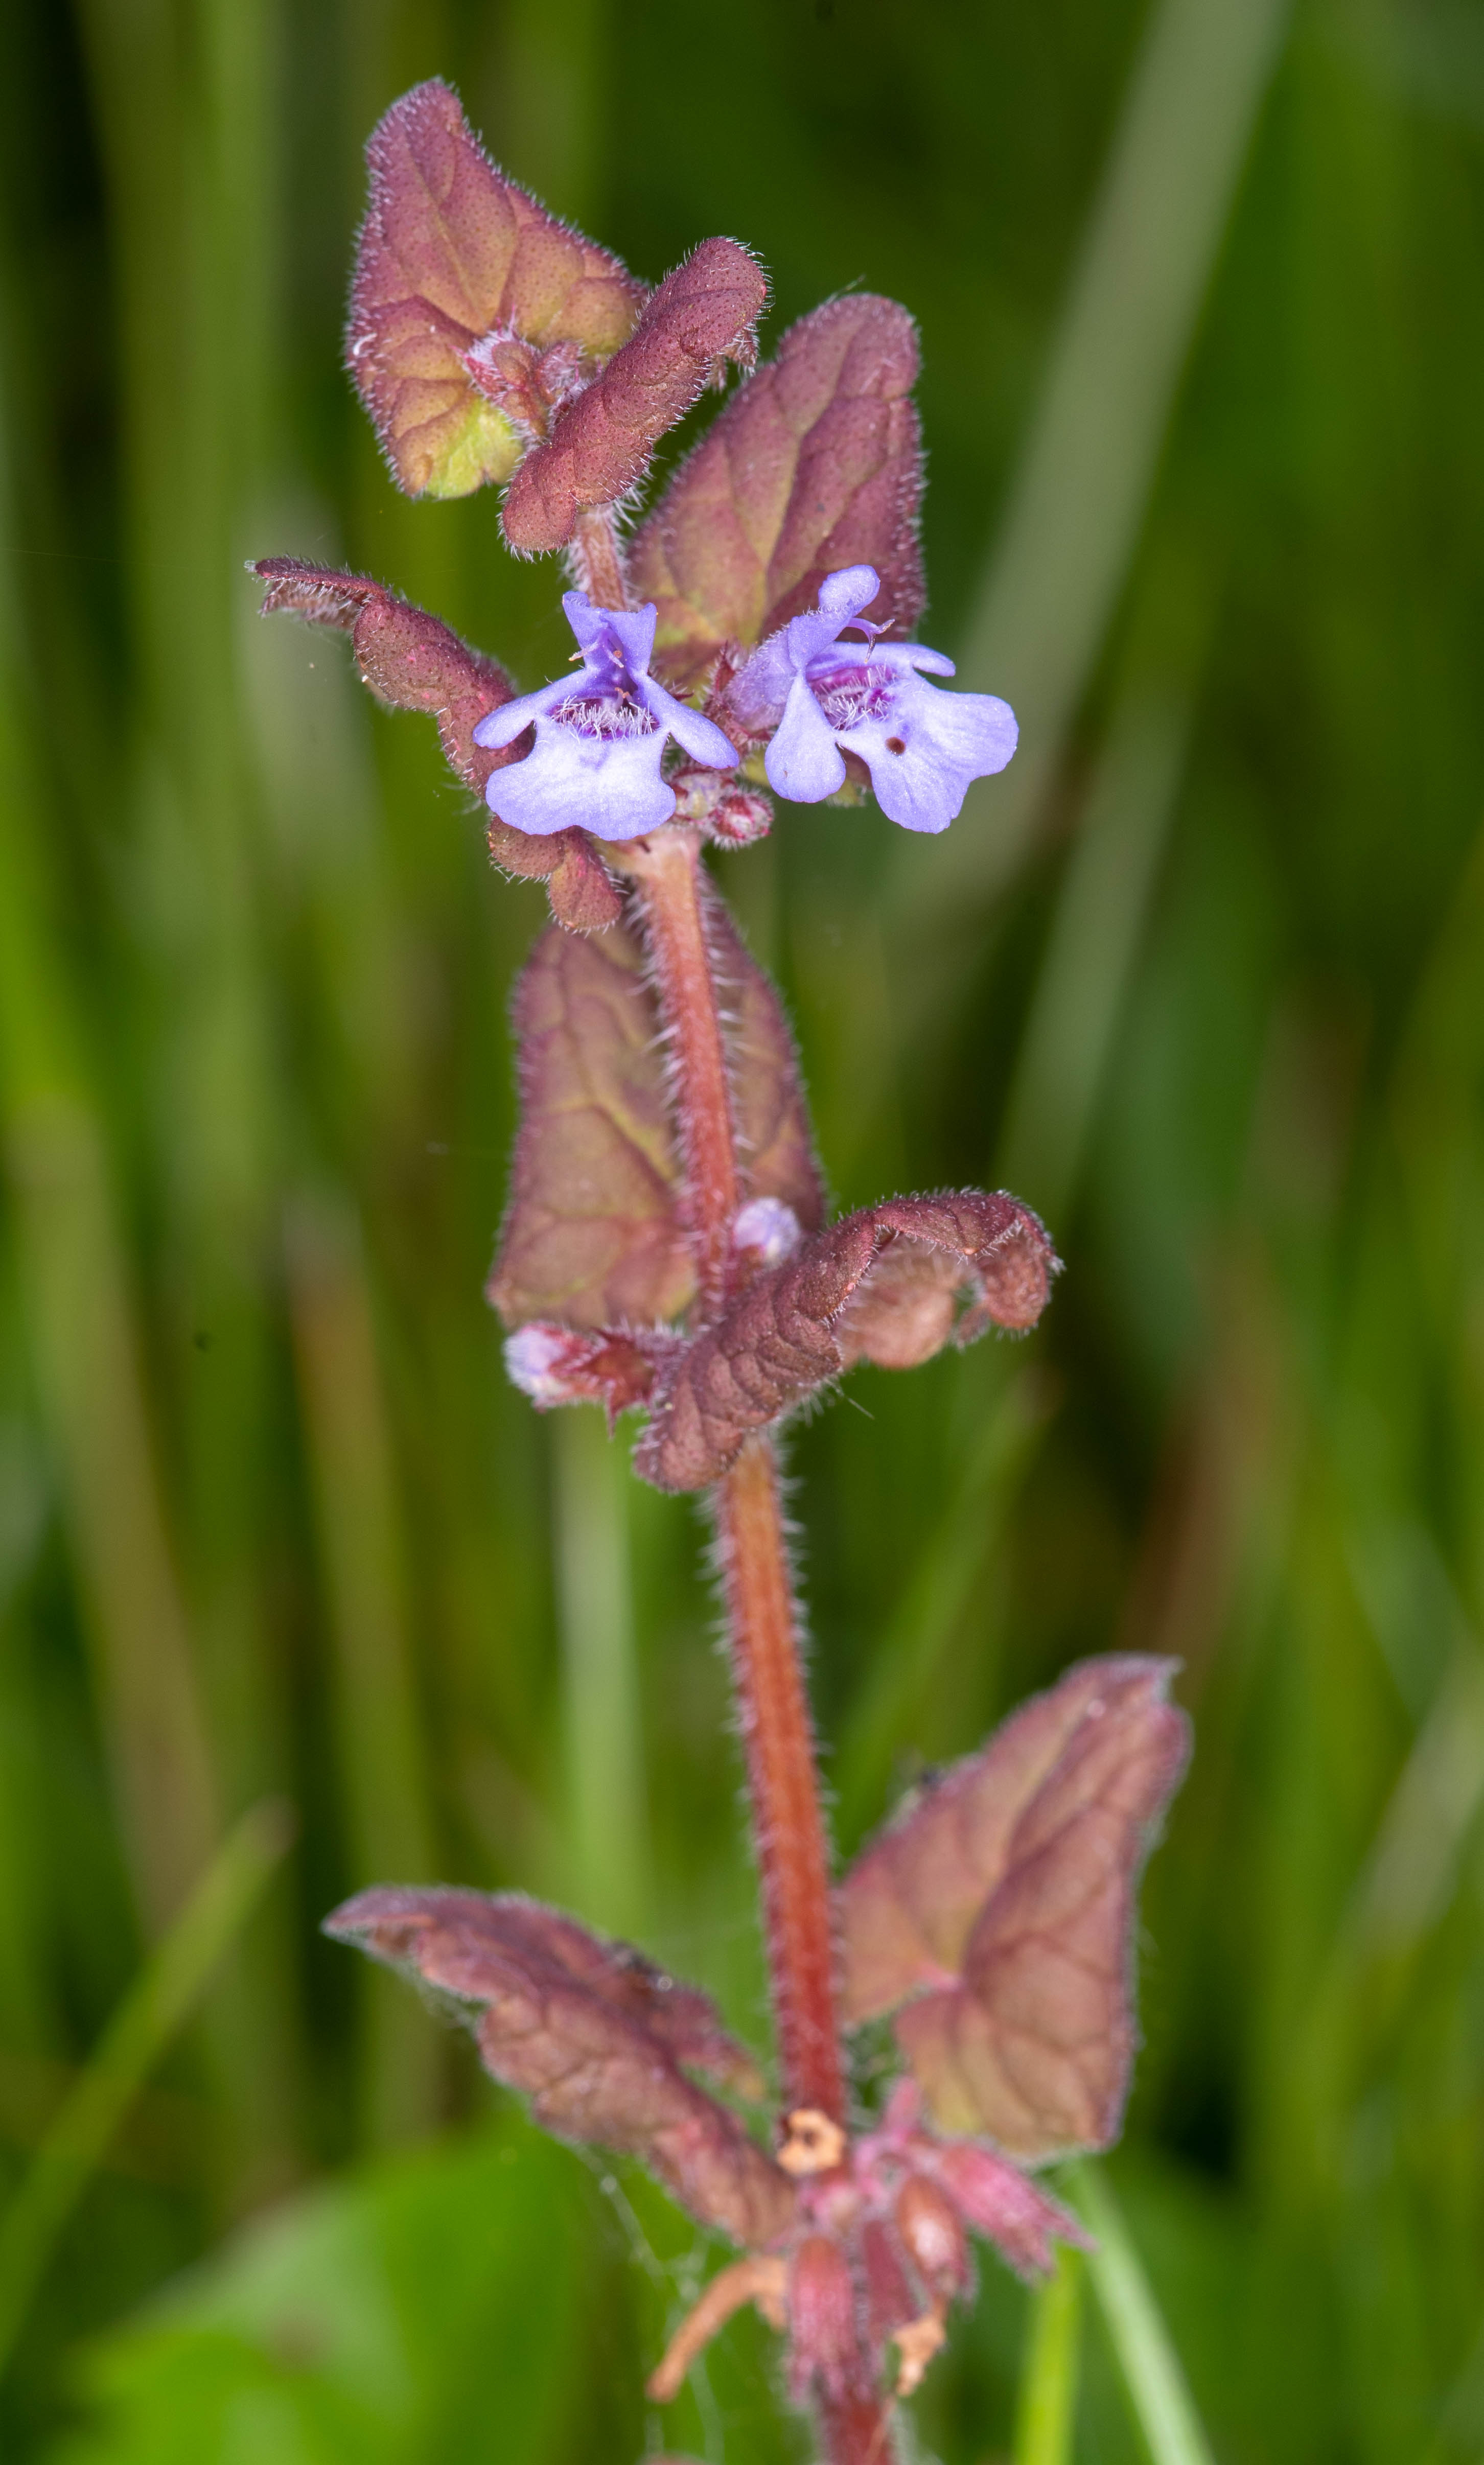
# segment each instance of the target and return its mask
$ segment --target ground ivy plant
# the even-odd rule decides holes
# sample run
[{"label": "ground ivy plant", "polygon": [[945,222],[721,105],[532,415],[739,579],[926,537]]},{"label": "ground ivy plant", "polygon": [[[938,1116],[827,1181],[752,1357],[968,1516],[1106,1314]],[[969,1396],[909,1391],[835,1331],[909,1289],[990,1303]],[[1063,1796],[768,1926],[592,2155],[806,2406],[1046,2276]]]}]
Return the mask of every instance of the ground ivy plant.
[{"label": "ground ivy plant", "polygon": [[[705,847],[745,848],[772,828],[773,801],[867,803],[913,833],[948,828],[970,784],[1011,760],[1017,725],[1003,700],[949,688],[952,661],[912,638],[923,598],[914,322],[889,299],[852,293],[808,314],[757,364],[767,279],[744,245],[711,237],[653,290],[507,179],[486,157],[451,89],[433,80],[398,100],[374,132],[348,333],[348,366],[400,488],[437,499],[499,485],[509,548],[565,559],[573,659],[564,676],[521,694],[500,665],[375,580],[277,557],[257,562],[266,609],[347,633],[363,680],[387,704],[432,713],[453,771],[484,803],[494,863],[545,882],[552,910],[515,997],[522,1122],[489,1298],[508,1327],[507,1368],[535,1405],[638,1415],[635,1472],[665,1492],[704,1492],[715,1523],[777,2037],[772,2079],[698,1989],[524,1895],[385,1886],[362,1893],[327,1920],[331,1933],[405,1970],[467,2015],[487,2068],[556,2136],[638,2155],[691,2214],[736,2247],[648,2374],[653,2397],[671,2401],[709,2338],[746,2302],[779,2331],[791,2398],[811,2412],[828,2465],[884,2465],[897,2451],[898,2402],[921,2381],[970,2282],[973,2236],[1030,2276],[1084,2228],[1036,2182],[1037,2167],[1118,2137],[1135,2044],[1131,1950],[1138,1874],[1188,1752],[1166,1661],[1124,1654],[1083,1662],[908,1802],[843,1877],[832,1876],[799,1649],[800,1617],[779,1495],[779,1427],[862,1361],[907,1370],[949,1345],[1036,1323],[1059,1266],[1044,1226],[1006,1191],[897,1196],[829,1223],[804,1092],[779,994],[746,951],[704,863]],[[700,440],[646,510],[643,485],[656,444],[710,388],[725,396]],[[889,2023],[900,2063],[895,2080],[852,2081],[853,2032]]]}]

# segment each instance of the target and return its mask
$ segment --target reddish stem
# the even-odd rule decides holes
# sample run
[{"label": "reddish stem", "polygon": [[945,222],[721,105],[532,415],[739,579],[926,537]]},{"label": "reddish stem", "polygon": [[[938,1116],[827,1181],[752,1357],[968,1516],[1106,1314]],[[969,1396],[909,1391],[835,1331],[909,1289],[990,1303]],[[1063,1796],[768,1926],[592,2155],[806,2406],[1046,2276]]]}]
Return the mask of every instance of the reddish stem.
[{"label": "reddish stem", "polygon": [[[845,2084],[835,1997],[835,1956],[827,1849],[799,1644],[801,1629],[785,1531],[776,1460],[770,1438],[755,1437],[715,1491],[715,1508],[763,1899],[764,1933],[786,2110],[814,2108],[844,2124]],[[724,1295],[732,1224],[741,1197],[725,1047],[705,923],[706,889],[698,833],[673,825],[624,850],[618,859],[637,884],[670,1050],[701,1312],[713,1311]],[[892,2407],[868,2390],[875,2373],[870,2356],[862,2354],[862,2389],[820,2406],[819,2427],[829,2465],[893,2465]]]},{"label": "reddish stem", "polygon": [[[834,1955],[828,1866],[808,1704],[799,1658],[800,1625],[786,1549],[775,1459],[768,1440],[754,1439],[715,1492],[719,1540],[746,1759],[785,2094],[789,2107],[817,2107],[838,2122],[844,2120],[843,2070],[834,2000]],[[741,1201],[726,1055],[704,921],[704,886],[698,833],[672,826],[634,847],[626,858],[638,885],[671,1047],[693,1243],[704,1314],[724,1293],[732,1222]]]},{"label": "reddish stem", "polygon": [[776,1462],[768,1437],[753,1438],[715,1493],[720,1553],[755,1832],[784,2091],[788,2108],[816,2108],[843,2125],[846,2103],[834,1994],[835,1953],[827,1858],[808,1710],[799,1656],[799,1622],[786,1549]]},{"label": "reddish stem", "polygon": [[899,2454],[893,2432],[893,2409],[875,2394],[859,2389],[847,2391],[839,2400],[823,2399],[819,2405],[818,2421],[829,2465],[895,2465]]},{"label": "reddish stem", "polygon": [[625,565],[617,530],[610,507],[599,506],[583,509],[577,517],[568,553],[575,582],[594,605],[622,611],[630,606]]},{"label": "reddish stem", "polygon": [[672,825],[625,851],[625,863],[639,885],[662,1013],[669,1034],[689,1213],[689,1230],[704,1315],[713,1310],[724,1292],[732,1223],[741,1202],[727,1063],[704,916],[705,895],[698,833]]}]

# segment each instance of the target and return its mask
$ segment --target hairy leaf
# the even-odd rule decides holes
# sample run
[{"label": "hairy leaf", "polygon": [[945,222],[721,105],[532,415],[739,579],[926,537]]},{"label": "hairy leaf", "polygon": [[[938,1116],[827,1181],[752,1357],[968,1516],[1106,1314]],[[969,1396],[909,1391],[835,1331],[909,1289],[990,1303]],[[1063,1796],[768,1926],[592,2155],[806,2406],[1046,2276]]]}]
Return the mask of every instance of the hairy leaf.
[{"label": "hairy leaf", "polygon": [[[694,1298],[695,1277],[684,1232],[680,1163],[670,1113],[659,1017],[637,938],[625,928],[581,941],[550,932],[538,943],[518,986],[513,1015],[520,1050],[521,1114],[506,1222],[487,1294],[509,1326],[545,1319],[587,1329],[675,1319]],[[711,900],[706,921],[723,1000],[744,1194],[781,1198],[808,1229],[820,1220],[822,1198],[791,1038],[777,993],[745,951],[720,900]]]},{"label": "hairy leaf", "polygon": [[1140,1655],[1110,1655],[1083,1662],[1014,1715],[984,1747],[932,1785],[862,1854],[841,1887],[845,2015],[852,2025],[896,2010],[897,2038],[938,2121],[946,2130],[988,2133],[1002,2150],[1028,2161],[1110,2144],[1119,2126],[1135,2043],[1132,1936],[1138,1877],[1188,1755],[1188,1721],[1165,1698],[1177,1663]]},{"label": "hairy leaf", "polygon": [[713,2005],[699,1990],[677,1986],[631,1946],[603,1940],[561,1914],[517,1895],[386,1887],[364,1892],[333,1914],[325,1929],[476,2011],[475,2030],[486,2067],[503,2084],[530,2096],[535,2120],[557,2136],[641,2156],[697,2218],[747,2246],[765,2242],[787,2224],[795,2199],[791,2184],[728,2111],[684,2076],[683,2063],[754,2093],[760,2084],[748,2054],[722,2029]]},{"label": "hairy leaf", "polygon": [[755,356],[755,325],[768,296],[765,277],[750,253],[737,242],[719,237],[703,241],[687,261],[667,278],[645,304],[632,334],[592,382],[557,411],[548,442],[534,447],[512,480],[502,512],[507,542],[520,553],[535,554],[561,547],[570,538],[579,510],[620,499],[643,476],[655,445],[694,403],[727,359],[750,366]]},{"label": "hairy leaf", "polygon": [[776,987],[746,951],[724,901],[709,891],[705,900],[705,926],[722,1010],[741,1180],[745,1199],[775,1198],[790,1208],[806,1233],[816,1232],[824,1219],[825,1199],[793,1036]]},{"label": "hairy leaf", "polygon": [[862,561],[877,567],[882,588],[867,613],[896,635],[909,632],[924,597],[916,522],[921,473],[918,421],[909,394],[919,367],[915,323],[904,309],[883,297],[856,295],[825,304],[785,334],[773,362],[761,368],[721,411],[636,534],[630,564],[637,595],[658,604],[657,664],[680,683],[697,677],[723,641],[753,643],[808,606],[827,573]]},{"label": "hairy leaf", "polygon": [[[499,663],[465,644],[442,622],[369,578],[277,557],[256,561],[251,568],[266,586],[261,613],[284,612],[349,635],[361,678],[381,700],[392,707],[429,712],[435,718],[445,757],[459,779],[481,796],[490,773],[518,756],[516,747],[487,752],[473,743],[473,728],[480,719],[511,699],[513,687]],[[492,857],[507,873],[544,880],[558,920],[577,931],[609,924],[619,914],[619,896],[586,833],[576,829],[543,838],[529,836],[488,815],[487,833]]]},{"label": "hairy leaf", "polygon": [[[660,1376],[651,1422],[635,1453],[636,1469],[658,1487],[679,1491],[708,1486],[728,1468],[752,1432],[777,1420],[861,1358],[898,1367],[924,1358],[948,1337],[966,1344],[992,1322],[1019,1330],[1033,1325],[1045,1304],[1056,1261],[1040,1220],[1009,1195],[968,1191],[894,1200],[852,1214],[811,1240],[786,1263],[758,1277],[715,1325],[701,1333]],[[905,1262],[922,1254],[942,1254],[954,1270],[947,1313],[934,1306],[926,1327],[920,1294],[903,1276]],[[952,1304],[963,1291],[973,1297],[963,1316],[950,1324]],[[871,1285],[884,1265],[888,1278],[882,1295],[873,1295]],[[894,1318],[890,1295],[906,1290],[900,1318]]]},{"label": "hairy leaf", "polygon": [[360,239],[346,344],[348,366],[398,483],[408,494],[456,497],[510,476],[525,447],[518,427],[476,382],[468,358],[479,344],[507,336],[546,348],[564,344],[602,361],[626,340],[645,290],[614,257],[560,222],[495,167],[473,134],[453,89],[435,78],[416,87],[390,107],[368,141],[369,204]]},{"label": "hairy leaf", "polygon": [[679,1168],[671,1124],[653,997],[645,979],[642,948],[631,932],[617,927],[585,940],[550,930],[539,940],[517,986],[513,1017],[519,1047],[521,1118],[506,1221],[487,1293],[508,1326],[545,1317],[582,1327],[673,1319],[687,1306],[696,1285],[677,1206]]}]

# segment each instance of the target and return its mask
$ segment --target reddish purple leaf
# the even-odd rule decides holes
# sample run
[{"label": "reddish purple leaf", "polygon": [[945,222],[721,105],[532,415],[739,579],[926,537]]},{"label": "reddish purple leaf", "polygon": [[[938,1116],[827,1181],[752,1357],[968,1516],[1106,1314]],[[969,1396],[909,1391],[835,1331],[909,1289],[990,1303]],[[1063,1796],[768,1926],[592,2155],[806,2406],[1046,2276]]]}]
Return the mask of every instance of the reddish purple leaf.
[{"label": "reddish purple leaf", "polygon": [[435,717],[445,756],[462,782],[480,792],[489,774],[513,757],[511,749],[487,754],[472,743],[472,730],[477,721],[511,699],[514,688],[499,663],[463,643],[444,623],[367,577],[307,565],[286,557],[258,560],[251,568],[265,585],[261,614],[283,612],[349,635],[361,678],[383,702],[397,708],[427,711]]},{"label": "reddish purple leaf", "polygon": [[[676,1319],[695,1296],[695,1277],[684,1231],[680,1161],[671,1118],[659,1017],[638,941],[624,928],[583,940],[548,933],[539,941],[517,988],[514,1016],[520,1050],[521,1115],[508,1212],[487,1295],[510,1327],[539,1319],[591,1329]],[[819,1221],[823,1202],[791,1038],[775,990],[745,951],[720,901],[711,899],[706,920],[723,1002],[744,1194],[779,1198],[810,1229]]]},{"label": "reddish purple leaf", "polygon": [[[893,1200],[849,1216],[808,1242],[786,1263],[758,1277],[715,1325],[703,1331],[660,1377],[651,1422],[635,1454],[636,1468],[660,1489],[688,1490],[710,1485],[728,1468],[752,1432],[776,1421],[862,1358],[899,1367],[927,1357],[946,1339],[967,1344],[993,1322],[1018,1330],[1033,1325],[1045,1304],[1056,1261],[1040,1220],[1009,1195],[967,1192]],[[904,1273],[903,1254],[942,1253],[954,1271],[948,1308],[924,1313],[919,1288]],[[951,1323],[954,1296],[966,1291],[972,1298],[963,1314]],[[882,1295],[872,1295],[872,1281],[884,1265],[887,1280]],[[896,1317],[890,1296],[906,1291]]]},{"label": "reddish purple leaf", "polygon": [[560,1913],[517,1895],[385,1887],[362,1893],[326,1920],[326,1930],[471,2009],[481,2055],[496,2079],[530,2097],[534,2120],[555,2135],[641,2156],[694,2215],[749,2248],[765,2243],[787,2226],[796,2201],[792,2185],[728,2111],[689,2079],[679,2066],[688,2064],[751,2095],[762,2087],[751,2058],[722,2028],[710,1999],[697,1989],[677,1986],[632,1947],[601,1939]]},{"label": "reddish purple leaf", "polygon": [[909,394],[918,371],[917,329],[904,308],[881,297],[856,295],[828,303],[794,325],[782,339],[775,360],[759,370],[723,409],[636,534],[630,565],[636,595],[658,603],[657,663],[678,683],[694,681],[724,641],[752,644],[812,603],[827,573],[862,561],[876,566],[883,587],[867,613],[896,635],[907,634],[922,605],[923,586],[916,524],[921,470],[917,419]]},{"label": "reddish purple leaf", "polygon": [[517,986],[513,1016],[519,1046],[521,1118],[506,1219],[487,1295],[508,1326],[546,1318],[587,1329],[629,1321],[638,1324],[678,1317],[695,1293],[695,1275],[677,1210],[679,1168],[671,1123],[657,1018],[639,943],[617,927],[584,940],[550,930],[540,938]]},{"label": "reddish purple leaf", "polygon": [[1176,1663],[1133,1654],[1084,1661],[1013,1716],[984,1747],[927,1788],[859,1857],[841,1889],[846,2018],[852,2025],[895,2010],[897,2036],[939,2122],[947,2131],[986,2132],[1006,2153],[1030,2161],[1109,2144],[1119,2131],[1135,2044],[1132,1936],[1138,1877],[1188,1755],[1188,1721],[1165,1698]]},{"label": "reddish purple leaf", "polygon": [[824,1218],[825,1200],[793,1035],[776,987],[749,954],[720,896],[708,891],[705,899],[705,924],[723,1018],[742,1186],[745,1199],[775,1198],[790,1208],[806,1233],[817,1232]]},{"label": "reddish purple leaf", "polygon": [[645,291],[613,256],[557,220],[495,167],[476,139],[451,88],[436,78],[418,86],[390,106],[366,145],[371,195],[360,240],[347,338],[347,363],[399,485],[410,494],[455,497],[510,476],[525,448],[520,426],[479,382],[476,346],[512,340],[549,352],[566,345],[574,365],[602,363],[631,331]]},{"label": "reddish purple leaf", "polygon": [[[481,796],[492,771],[517,757],[515,746],[490,753],[474,744],[472,731],[477,721],[511,699],[513,687],[498,663],[462,642],[444,623],[371,579],[278,557],[256,561],[251,568],[266,586],[261,613],[284,612],[348,636],[362,679],[379,700],[392,707],[428,712],[435,718],[445,757],[461,782]],[[554,914],[573,930],[589,930],[611,922],[619,912],[619,896],[587,834],[576,829],[543,838],[530,837],[487,815],[487,834],[493,860],[509,874],[546,880]]]},{"label": "reddish purple leaf", "polygon": [[556,411],[547,442],[534,447],[512,480],[502,514],[506,539],[520,554],[555,550],[569,541],[579,511],[621,499],[641,478],[656,443],[683,415],[728,360],[749,366],[755,358],[755,326],[767,300],[766,278],[749,252],[735,241],[719,237],[703,241],[689,259],[665,279],[645,304],[632,334],[595,378]]}]

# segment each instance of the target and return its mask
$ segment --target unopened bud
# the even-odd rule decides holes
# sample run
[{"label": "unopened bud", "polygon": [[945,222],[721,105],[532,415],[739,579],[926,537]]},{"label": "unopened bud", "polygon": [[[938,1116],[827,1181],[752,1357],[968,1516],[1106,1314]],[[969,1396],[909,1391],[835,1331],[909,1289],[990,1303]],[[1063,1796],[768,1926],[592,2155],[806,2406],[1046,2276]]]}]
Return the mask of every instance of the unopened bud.
[{"label": "unopened bud", "polygon": [[675,819],[699,827],[715,843],[731,848],[752,844],[769,834],[773,816],[772,801],[764,791],[689,762],[676,766],[668,775],[676,799]]},{"label": "unopened bud", "polygon": [[792,1209],[784,1201],[771,1197],[761,1197],[744,1204],[733,1220],[731,1237],[734,1254],[746,1264],[757,1269],[769,1269],[782,1263],[797,1250],[803,1238],[802,1229]]},{"label": "unopened bud", "polygon": [[860,2244],[870,2343],[874,2354],[901,2327],[919,2314],[921,2306],[909,2277],[897,2235],[883,2219],[869,2219],[862,2228]]},{"label": "unopened bud", "polygon": [[1052,2238],[1085,2248],[1091,2247],[1085,2231],[1068,2210],[1046,2196],[1027,2175],[989,2149],[968,2141],[943,2143],[935,2152],[934,2168],[940,2185],[966,2223],[993,2241],[1012,2267],[1023,2276],[1043,2276],[1052,2267]]},{"label": "unopened bud", "polygon": [[940,2187],[922,2175],[914,2174],[903,2184],[896,2202],[896,2223],[906,2249],[930,2293],[947,2300],[963,2288],[968,2276],[967,2250],[963,2226],[950,2200]]},{"label": "unopened bud", "polygon": [[739,847],[753,844],[770,834],[774,811],[770,798],[763,791],[732,784],[714,798],[700,818],[711,839],[724,847]]},{"label": "unopened bud", "polygon": [[859,2353],[853,2282],[846,2255],[840,2244],[826,2234],[810,2234],[800,2241],[793,2257],[788,2289],[788,2319],[790,2334],[790,2375],[796,2398],[802,2403],[816,2381],[826,2396],[838,2400],[859,2374]]},{"label": "unopened bud", "polygon": [[645,1398],[653,1382],[653,1366],[631,1339],[621,1334],[575,1329],[545,1321],[532,1321],[516,1331],[505,1343],[504,1359],[509,1379],[542,1410],[578,1402],[602,1402],[610,1418]]}]

